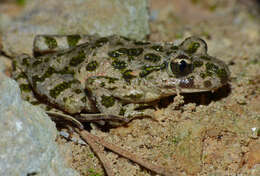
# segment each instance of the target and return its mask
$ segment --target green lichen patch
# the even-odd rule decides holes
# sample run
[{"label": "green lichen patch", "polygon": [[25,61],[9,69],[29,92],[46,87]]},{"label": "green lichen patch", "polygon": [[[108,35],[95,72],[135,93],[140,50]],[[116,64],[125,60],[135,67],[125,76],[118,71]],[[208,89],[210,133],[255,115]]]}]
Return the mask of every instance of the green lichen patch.
[{"label": "green lichen patch", "polygon": [[96,61],[91,61],[91,62],[87,64],[86,69],[88,71],[92,71],[96,70],[98,66],[98,62]]},{"label": "green lichen patch", "polygon": [[132,74],[132,70],[128,69],[130,70],[124,70],[126,71],[122,72],[122,77],[126,80],[124,81],[130,82],[131,80],[132,79],[136,77],[136,76]]},{"label": "green lichen patch", "polygon": [[192,41],[194,42],[191,42],[185,50],[185,52],[190,53],[188,54],[192,54],[195,53],[200,46],[200,43],[198,42]]},{"label": "green lichen patch", "polygon": [[118,69],[124,69],[128,66],[127,65],[125,61],[121,61],[117,59],[115,59],[112,63],[113,68]]},{"label": "green lichen patch", "polygon": [[153,53],[148,53],[144,55],[144,59],[152,62],[156,62],[160,61],[161,57],[160,56]]},{"label": "green lichen patch", "polygon": [[115,102],[115,98],[111,96],[107,96],[103,95],[101,97],[101,104],[107,108],[114,106]]},{"label": "green lichen patch", "polygon": [[54,49],[58,46],[57,42],[54,38],[49,36],[45,36],[45,38],[44,36],[45,42],[49,49]]},{"label": "green lichen patch", "polygon": [[194,61],[193,64],[194,67],[201,67],[203,64],[203,62],[201,61]]},{"label": "green lichen patch", "polygon": [[53,98],[57,98],[60,94],[61,93],[67,89],[70,88],[73,83],[76,83],[76,80],[71,80],[73,81],[65,82],[61,83],[57,85],[52,89],[50,91],[50,96]]},{"label": "green lichen patch", "polygon": [[160,45],[155,45],[151,47],[152,49],[158,52],[163,52],[163,47]]},{"label": "green lichen patch", "polygon": [[73,47],[77,45],[77,44],[81,38],[81,36],[79,35],[69,35],[67,38],[67,40],[69,47]]},{"label": "green lichen patch", "polygon": [[73,57],[72,56],[72,60],[71,58],[69,65],[70,63],[70,66],[74,66],[74,67],[80,64],[85,60],[86,56],[84,51],[82,50],[80,50],[77,56]]}]

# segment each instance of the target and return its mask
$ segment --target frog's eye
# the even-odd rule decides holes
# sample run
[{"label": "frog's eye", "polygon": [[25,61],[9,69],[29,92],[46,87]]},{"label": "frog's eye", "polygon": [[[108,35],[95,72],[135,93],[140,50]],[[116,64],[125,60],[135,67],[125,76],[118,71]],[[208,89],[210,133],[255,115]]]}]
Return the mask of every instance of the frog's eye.
[{"label": "frog's eye", "polygon": [[169,72],[176,76],[176,77],[180,77],[185,76],[192,72],[193,71],[193,67],[191,61],[192,60],[184,59],[176,59],[172,60],[169,64],[169,67],[168,68]]},{"label": "frog's eye", "polygon": [[186,38],[180,45],[180,48],[184,51],[189,54],[206,54],[207,52],[207,45],[205,41],[200,38],[196,37],[193,36],[193,37]]}]

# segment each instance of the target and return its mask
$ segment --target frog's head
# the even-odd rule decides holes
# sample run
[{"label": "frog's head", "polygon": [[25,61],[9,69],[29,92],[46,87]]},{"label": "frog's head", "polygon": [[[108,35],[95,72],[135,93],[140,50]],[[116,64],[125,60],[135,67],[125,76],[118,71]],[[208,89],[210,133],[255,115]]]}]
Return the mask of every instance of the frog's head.
[{"label": "frog's head", "polygon": [[209,56],[207,53],[207,44],[202,39],[195,37],[191,37],[186,39],[179,45],[179,49],[175,53],[171,54],[167,63],[167,72],[169,76],[164,82],[164,86],[169,88],[172,87],[179,88],[180,92],[185,93],[206,91],[215,90],[224,85],[228,82],[230,74],[229,70],[226,64],[222,61],[213,57]]}]

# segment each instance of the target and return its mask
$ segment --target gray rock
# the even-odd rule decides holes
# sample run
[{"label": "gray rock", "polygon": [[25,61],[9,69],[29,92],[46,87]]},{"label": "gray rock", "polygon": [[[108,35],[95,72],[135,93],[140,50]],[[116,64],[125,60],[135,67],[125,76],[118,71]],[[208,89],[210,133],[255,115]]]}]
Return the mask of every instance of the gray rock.
[{"label": "gray rock", "polygon": [[2,30],[2,35],[3,49],[5,53],[11,56],[23,53],[31,54],[32,50],[33,39],[36,34],[98,34],[102,36],[105,36],[113,34],[117,34],[137,39],[143,39],[149,32],[149,26],[148,22],[149,18],[147,4],[147,0],[102,0],[73,0],[75,1],[67,0],[34,0],[27,3],[24,11],[19,18],[17,18],[6,26],[0,25],[0,33]]},{"label": "gray rock", "polygon": [[55,125],[45,113],[40,109],[33,106],[25,101],[21,100],[19,88],[15,81],[8,78],[2,73],[0,71],[0,132],[1,136],[0,141],[0,176],[26,176],[31,174],[44,176],[55,175],[70,175],[68,176],[79,175],[73,170],[65,167],[64,160],[59,153],[57,144],[55,142],[57,132]]}]

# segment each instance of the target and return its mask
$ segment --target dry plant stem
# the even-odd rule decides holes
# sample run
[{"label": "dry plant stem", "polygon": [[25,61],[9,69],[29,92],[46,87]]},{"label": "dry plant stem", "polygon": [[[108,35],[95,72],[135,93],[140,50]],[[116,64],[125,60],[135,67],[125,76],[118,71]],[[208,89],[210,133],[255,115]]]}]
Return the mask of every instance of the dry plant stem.
[{"label": "dry plant stem", "polygon": [[[81,136],[85,141],[86,142],[88,143],[94,152],[98,157],[104,168],[107,175],[108,176],[115,176],[115,175],[110,164],[109,163],[109,162],[104,154],[104,153],[100,148],[100,146],[98,146],[96,141],[89,135],[85,133],[83,135],[83,132],[78,129],[75,129]],[[86,132],[88,133],[87,130]]]},{"label": "dry plant stem", "polygon": [[166,176],[173,176],[178,174],[174,174],[174,171],[170,171],[172,170],[170,168],[166,168],[155,165],[137,156],[132,153],[117,146],[111,143],[109,143],[98,137],[92,134],[85,130],[77,130],[77,131],[84,140],[86,140],[90,138],[100,144],[112,151],[134,162],[139,164],[145,168],[159,174]]}]

